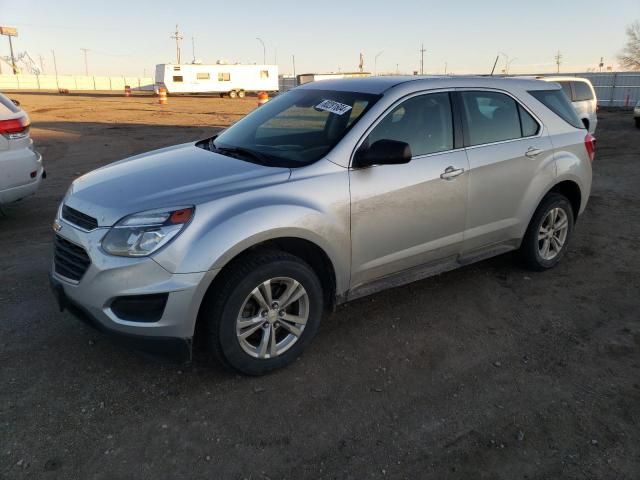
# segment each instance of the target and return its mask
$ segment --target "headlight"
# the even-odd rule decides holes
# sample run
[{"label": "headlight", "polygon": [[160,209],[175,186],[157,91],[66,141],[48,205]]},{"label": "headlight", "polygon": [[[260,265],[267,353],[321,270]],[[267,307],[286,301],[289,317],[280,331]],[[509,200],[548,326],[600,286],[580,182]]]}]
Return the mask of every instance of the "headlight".
[{"label": "headlight", "polygon": [[112,255],[134,257],[147,256],[168,243],[180,233],[192,219],[195,210],[194,206],[178,208],[155,210],[131,215],[124,218],[114,225],[105,236],[102,241],[102,248],[108,253]]}]

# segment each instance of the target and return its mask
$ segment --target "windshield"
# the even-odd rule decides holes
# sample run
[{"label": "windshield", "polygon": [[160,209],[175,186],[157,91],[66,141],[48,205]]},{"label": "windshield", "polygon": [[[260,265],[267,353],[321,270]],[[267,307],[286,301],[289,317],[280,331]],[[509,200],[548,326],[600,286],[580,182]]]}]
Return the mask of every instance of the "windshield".
[{"label": "windshield", "polygon": [[327,154],[374,103],[378,100],[381,96],[361,93],[323,90],[299,89],[291,91],[277,97],[254,111],[212,140],[208,146],[211,150],[269,166],[299,167],[315,162]]}]

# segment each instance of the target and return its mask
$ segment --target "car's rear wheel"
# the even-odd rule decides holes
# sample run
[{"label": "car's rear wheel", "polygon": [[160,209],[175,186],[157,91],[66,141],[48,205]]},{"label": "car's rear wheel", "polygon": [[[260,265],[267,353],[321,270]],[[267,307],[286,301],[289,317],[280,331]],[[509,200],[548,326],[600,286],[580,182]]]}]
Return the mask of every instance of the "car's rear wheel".
[{"label": "car's rear wheel", "polygon": [[573,230],[574,218],[572,206],[566,197],[557,193],[550,193],[543,199],[532,218],[520,248],[521,256],[526,266],[530,269],[540,271],[552,268],[558,263],[566,251],[569,240]]},{"label": "car's rear wheel", "polygon": [[317,331],[323,311],[323,294],[319,279],[309,265],[297,257],[283,252],[271,251],[250,254],[231,265],[205,301],[200,320],[206,323],[207,341],[214,354],[223,364],[243,373],[251,375],[261,375],[285,366],[295,360],[309,343]]}]

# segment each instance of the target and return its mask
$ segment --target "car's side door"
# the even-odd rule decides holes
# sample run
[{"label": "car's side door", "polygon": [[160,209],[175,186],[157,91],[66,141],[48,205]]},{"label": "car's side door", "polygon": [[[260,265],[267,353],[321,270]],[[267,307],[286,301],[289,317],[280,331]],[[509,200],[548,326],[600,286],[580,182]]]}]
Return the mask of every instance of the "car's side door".
[{"label": "car's side door", "polygon": [[395,104],[374,124],[358,148],[366,148],[379,140],[393,140],[409,143],[413,157],[409,163],[397,165],[379,165],[350,169],[352,255],[351,288],[415,266],[449,258],[456,259],[462,245],[466,206],[468,162],[462,144],[461,134],[455,135],[456,126],[452,109],[452,92],[434,92],[414,95]]},{"label": "car's side door", "polygon": [[520,102],[505,92],[489,90],[462,90],[458,92],[469,168],[469,192],[463,256],[472,256],[478,251],[494,245],[508,247],[510,241],[514,247],[523,234],[541,193],[552,181],[556,173],[552,143],[542,123]]}]

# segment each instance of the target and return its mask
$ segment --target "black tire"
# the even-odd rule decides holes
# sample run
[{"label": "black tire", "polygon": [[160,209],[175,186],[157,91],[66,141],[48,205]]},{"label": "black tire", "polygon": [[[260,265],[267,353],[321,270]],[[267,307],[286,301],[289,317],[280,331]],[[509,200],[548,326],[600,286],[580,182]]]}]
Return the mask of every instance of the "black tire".
[{"label": "black tire", "polygon": [[[319,326],[323,312],[323,293],[320,281],[310,266],[298,257],[279,251],[265,251],[249,254],[231,263],[219,281],[215,282],[216,288],[208,293],[200,313],[199,321],[203,323],[205,338],[207,345],[217,359],[225,366],[247,375],[262,375],[290,364],[300,355],[313,338]],[[300,283],[306,291],[309,301],[309,312],[307,321],[301,334],[289,349],[274,358],[259,359],[248,354],[242,347],[236,333],[236,320],[247,298],[254,289],[263,282],[277,277],[289,277]]]},{"label": "black tire", "polygon": [[636,128],[639,128],[640,130],[640,118],[635,118],[635,124]]},{"label": "black tire", "polygon": [[[555,267],[559,262],[565,253],[573,231],[574,223],[574,216],[572,207],[568,199],[563,195],[556,193],[551,193],[544,197],[534,214],[528,227],[520,248],[520,255],[525,267],[535,271],[543,271]],[[547,260],[541,256],[538,235],[544,219],[551,210],[557,208],[561,208],[567,216],[568,224],[568,228],[565,240],[558,254],[553,258]]]}]

